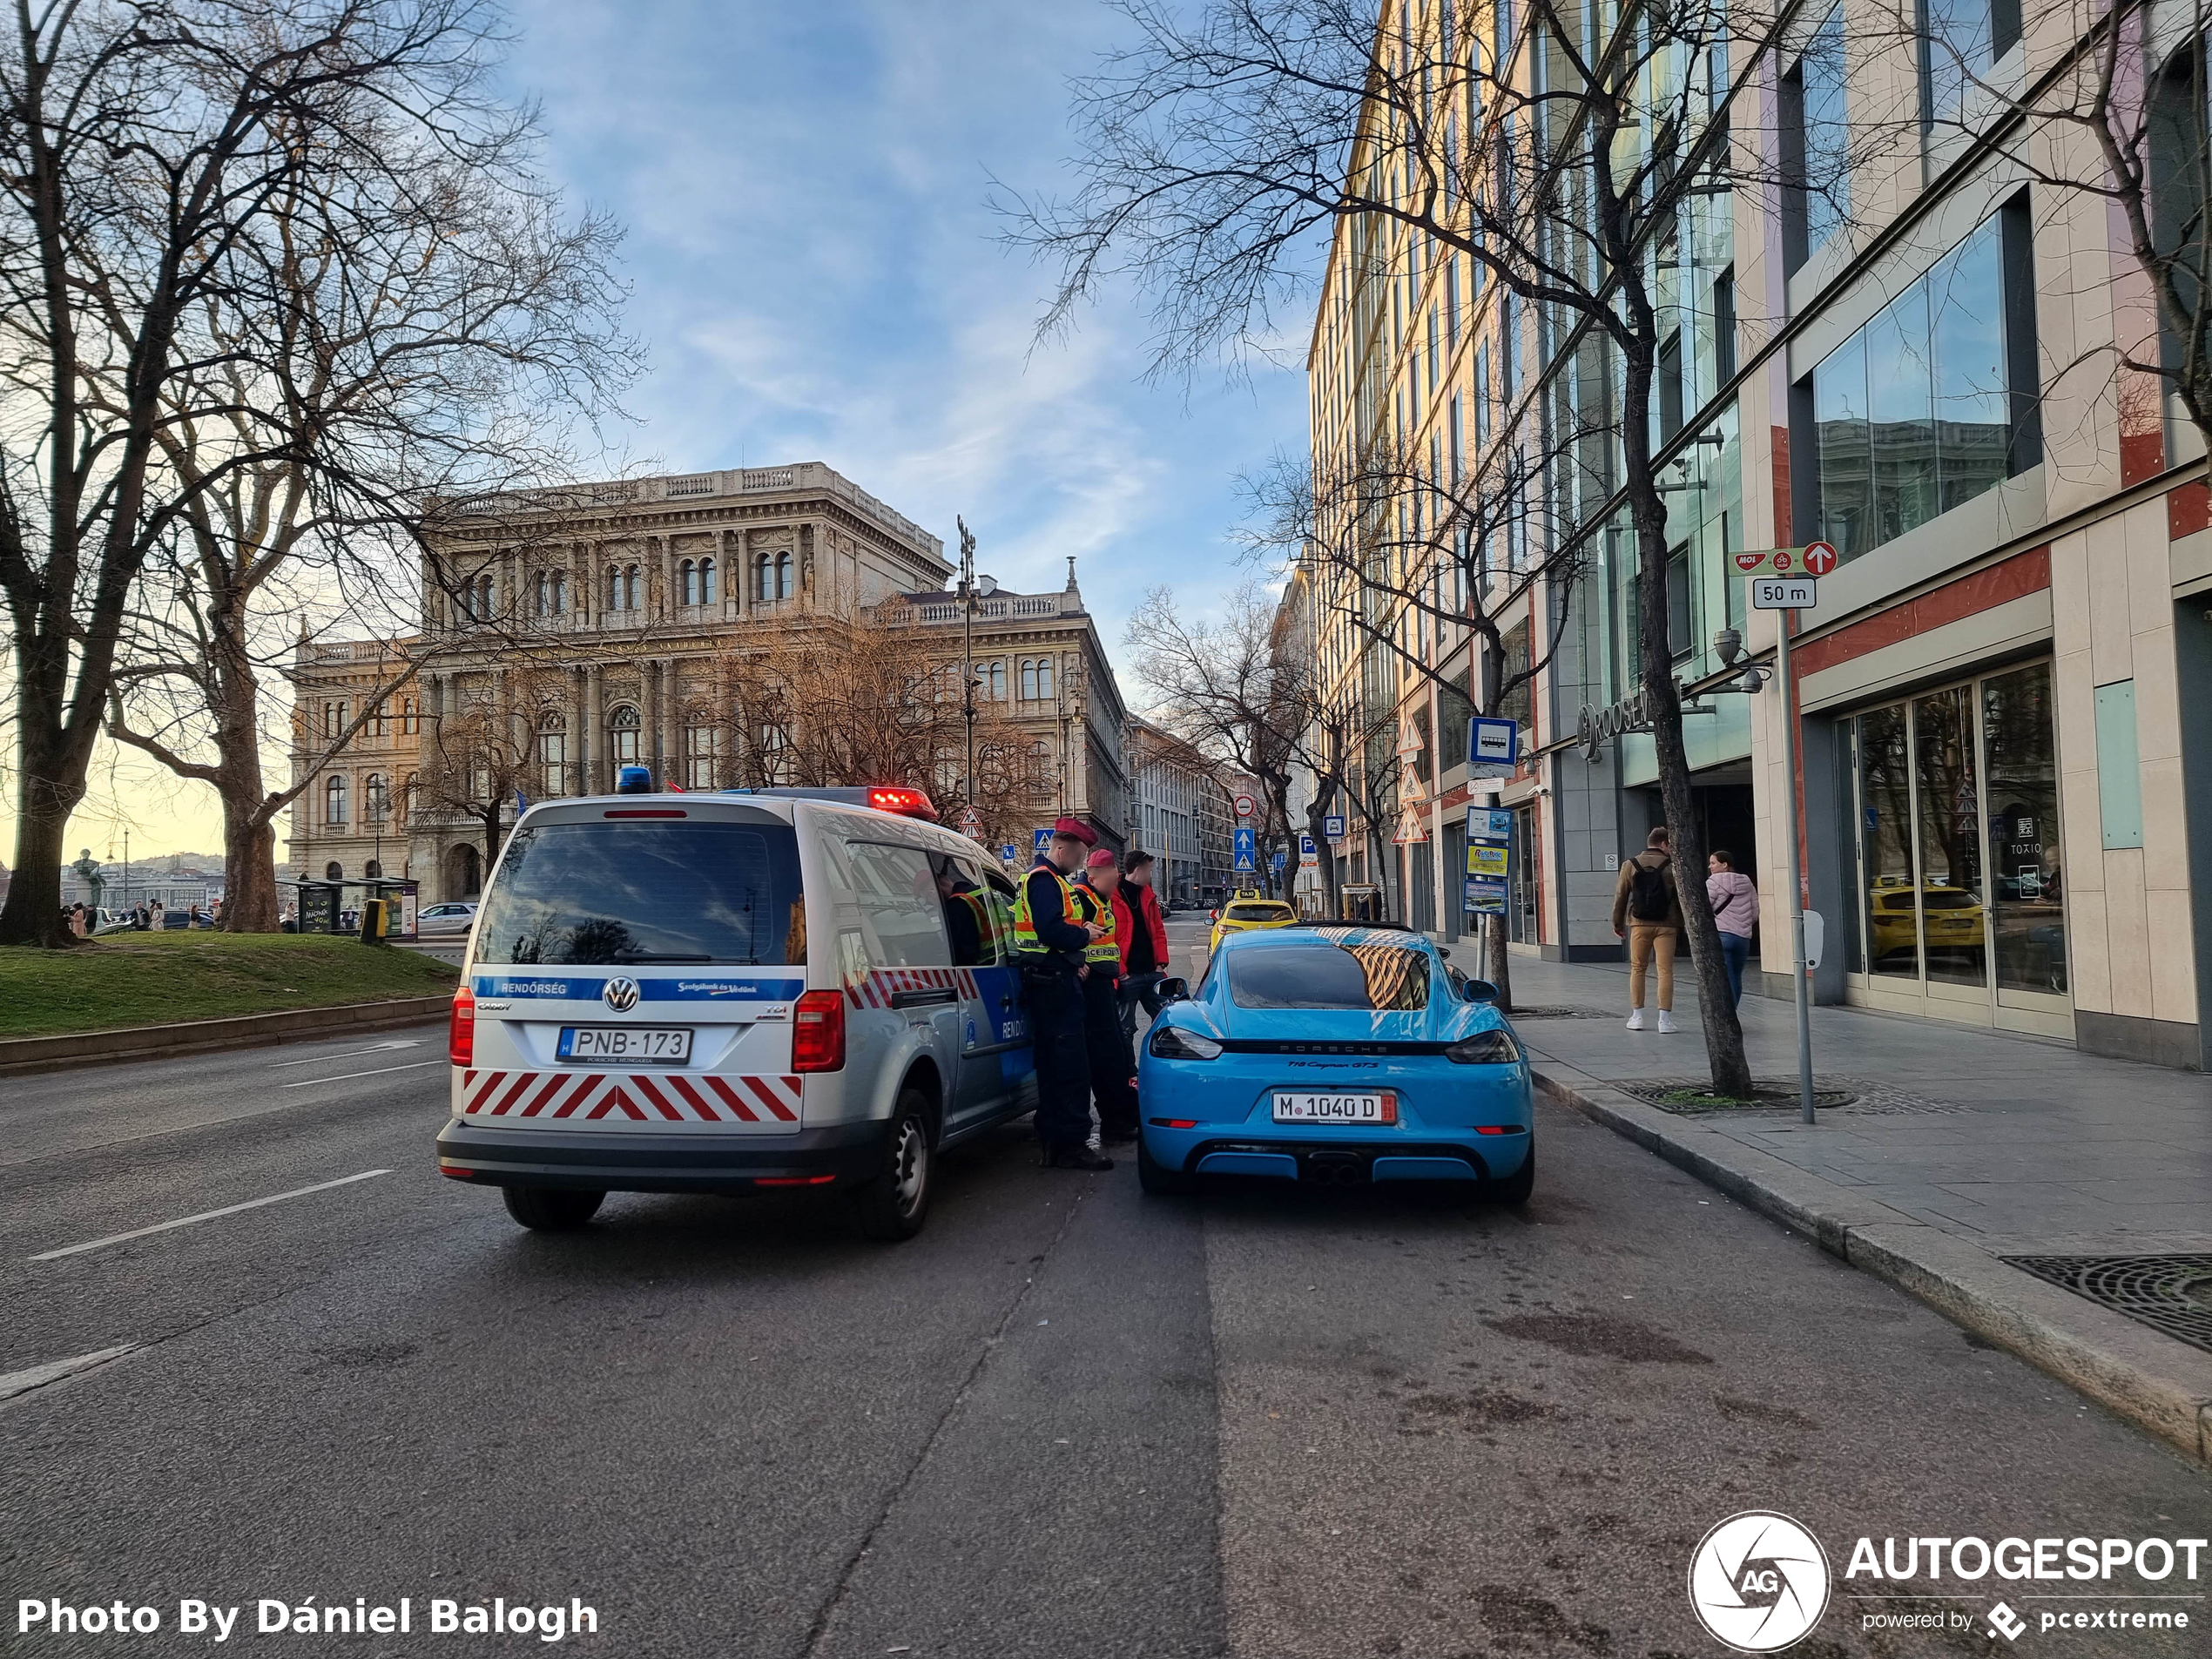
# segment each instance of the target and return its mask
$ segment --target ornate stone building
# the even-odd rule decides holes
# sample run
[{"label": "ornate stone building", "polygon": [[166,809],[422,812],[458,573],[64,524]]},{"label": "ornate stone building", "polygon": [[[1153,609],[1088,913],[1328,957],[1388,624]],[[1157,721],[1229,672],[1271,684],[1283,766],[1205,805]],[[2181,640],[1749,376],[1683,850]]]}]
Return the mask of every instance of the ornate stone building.
[{"label": "ornate stone building", "polygon": [[[866,621],[894,597],[928,644],[920,671],[957,687],[972,624],[940,541],[819,462],[488,496],[448,507],[423,565],[423,631],[408,639],[301,643],[294,667],[293,779],[300,779],[409,657],[422,667],[311,780],[293,807],[289,856],[304,877],[413,877],[427,902],[468,896],[482,887],[488,814],[511,825],[517,794],[531,799],[610,791],[617,765],[636,762],[689,789],[724,788],[736,779],[729,711],[716,709],[716,664],[753,643],[829,619]],[[978,597],[971,631],[978,705],[1018,728],[1036,756],[1039,824],[1062,811],[1087,818],[1116,846],[1125,785],[1120,745],[1126,710],[1070,562],[1063,591]],[[511,749],[458,781],[426,788],[441,763],[440,732],[462,720],[513,737]]]}]

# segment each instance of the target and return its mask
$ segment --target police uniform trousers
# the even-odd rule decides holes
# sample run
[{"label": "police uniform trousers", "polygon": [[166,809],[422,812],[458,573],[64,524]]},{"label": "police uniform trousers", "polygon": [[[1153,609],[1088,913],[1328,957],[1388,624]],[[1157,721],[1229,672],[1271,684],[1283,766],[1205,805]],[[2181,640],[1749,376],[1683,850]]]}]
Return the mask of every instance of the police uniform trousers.
[{"label": "police uniform trousers", "polygon": [[1082,987],[1071,968],[1055,961],[1048,966],[1023,965],[1022,975],[1025,1000],[1029,1015],[1039,1093],[1035,1121],[1039,1139],[1047,1153],[1082,1150],[1090,1136],[1090,1095],[1085,1030],[1085,1006]]},{"label": "police uniform trousers", "polygon": [[1136,1071],[1130,1038],[1122,1024],[1117,982],[1109,972],[1096,965],[1082,983],[1085,1006],[1085,1038],[1092,1096],[1096,1105],[1102,1135],[1109,1137],[1133,1136],[1139,1127],[1135,1083]]}]

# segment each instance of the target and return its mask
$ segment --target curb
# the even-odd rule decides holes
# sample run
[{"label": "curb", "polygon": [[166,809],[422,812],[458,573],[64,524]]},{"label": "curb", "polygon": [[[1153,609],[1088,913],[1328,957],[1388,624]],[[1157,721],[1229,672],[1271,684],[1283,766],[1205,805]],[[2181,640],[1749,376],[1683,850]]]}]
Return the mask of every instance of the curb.
[{"label": "curb", "polygon": [[2029,1363],[2203,1466],[2212,1467],[2212,1360],[2130,1318],[2013,1268],[1965,1238],[1948,1233],[1721,1134],[1675,1117],[1570,1068],[1555,1064],[1530,1073],[1538,1091],[1617,1132],[1742,1204],[1805,1235],[1828,1253],[1900,1289],[1959,1325]]},{"label": "curb", "polygon": [[453,1002],[450,994],[100,1031],[0,1041],[0,1076],[272,1044],[321,1035],[368,1032],[421,1023],[444,1016]]}]

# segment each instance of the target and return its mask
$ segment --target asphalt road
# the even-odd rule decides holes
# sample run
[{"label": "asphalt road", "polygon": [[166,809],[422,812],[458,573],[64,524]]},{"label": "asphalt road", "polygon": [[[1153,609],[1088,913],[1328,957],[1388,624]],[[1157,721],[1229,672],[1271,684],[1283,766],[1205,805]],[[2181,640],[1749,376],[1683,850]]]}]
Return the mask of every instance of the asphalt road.
[{"label": "asphalt road", "polygon": [[[2212,1486],[2174,1455],[2006,1356],[1583,1119],[1540,1106],[1538,1197],[1521,1215],[1383,1192],[1214,1191],[1194,1202],[1145,1201],[1128,1163],[1103,1177],[1040,1170],[1021,1128],[946,1162],[927,1231],[897,1248],[862,1244],[824,1201],[613,1197],[585,1234],[541,1238],[513,1227],[494,1194],[440,1179],[430,1141],[445,1104],[439,1029],[0,1082],[0,1375],[132,1344],[120,1357],[0,1402],[0,1643],[9,1654],[206,1651],[174,1628],[180,1597],[245,1608],[237,1642],[266,1655],[334,1651],[330,1637],[252,1634],[257,1601],[412,1602],[418,1634],[430,1599],[593,1606],[600,1634],[570,1642],[624,1656],[1369,1656],[1717,1654],[1683,1593],[1689,1554],[1709,1526],[1740,1509],[1777,1508],[1806,1523],[1841,1567],[1856,1535],[2204,1535]],[[158,1608],[162,1630],[125,1638],[17,1634],[18,1597]],[[1844,1583],[1802,1655],[1991,1652],[1986,1635],[1866,1635]],[[2201,1602],[2188,1636],[2079,1635],[2055,1652],[2201,1654]],[[351,1653],[469,1652],[538,1640],[416,1635],[341,1638]],[[305,1195],[47,1260],[35,1256],[314,1186]],[[1995,1595],[1946,1604],[1979,1615]]]}]

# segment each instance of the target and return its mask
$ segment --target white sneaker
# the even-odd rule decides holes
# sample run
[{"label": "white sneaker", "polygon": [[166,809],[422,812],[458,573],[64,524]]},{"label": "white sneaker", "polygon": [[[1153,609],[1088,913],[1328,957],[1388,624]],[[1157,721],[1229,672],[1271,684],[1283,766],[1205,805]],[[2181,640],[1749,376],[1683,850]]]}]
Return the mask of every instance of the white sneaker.
[{"label": "white sneaker", "polygon": [[1673,1034],[1678,1029],[1669,1011],[1661,1010],[1657,1017],[1657,1031],[1662,1034]]},{"label": "white sneaker", "polygon": [[1640,1031],[1645,1029],[1645,1015],[1642,1008],[1633,1009],[1626,1023],[1627,1028],[1635,1031]]}]

